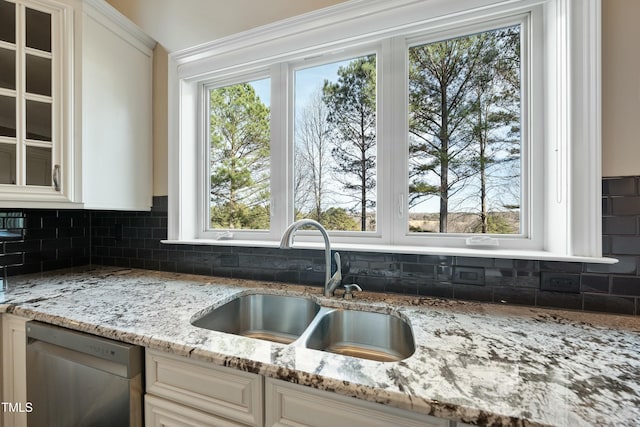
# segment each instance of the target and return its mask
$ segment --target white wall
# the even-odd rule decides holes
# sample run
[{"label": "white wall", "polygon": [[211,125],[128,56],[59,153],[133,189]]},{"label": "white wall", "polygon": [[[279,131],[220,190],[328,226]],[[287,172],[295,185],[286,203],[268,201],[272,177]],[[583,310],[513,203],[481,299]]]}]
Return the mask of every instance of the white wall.
[{"label": "white wall", "polygon": [[603,39],[602,46],[603,80],[602,88],[603,102],[603,149],[603,176],[619,176],[640,175],[640,0],[603,0]]},{"label": "white wall", "polygon": [[336,4],[346,0],[106,0],[143,29],[170,52],[172,52],[221,38],[225,36]]}]

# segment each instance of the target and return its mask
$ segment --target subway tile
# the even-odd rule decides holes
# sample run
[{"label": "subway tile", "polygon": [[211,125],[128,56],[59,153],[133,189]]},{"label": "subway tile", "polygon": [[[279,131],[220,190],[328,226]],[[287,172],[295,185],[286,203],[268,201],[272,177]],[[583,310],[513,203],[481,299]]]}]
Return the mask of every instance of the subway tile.
[{"label": "subway tile", "polygon": [[516,286],[520,287],[524,287],[539,288],[540,284],[540,273],[537,273],[525,271],[517,271],[515,279]]},{"label": "subway tile", "polygon": [[440,265],[436,267],[436,274],[437,280],[438,282],[447,283],[451,283],[453,279],[453,266]]},{"label": "subway tile", "polygon": [[515,271],[511,268],[485,268],[485,284],[488,286],[514,286],[516,282],[516,278]]},{"label": "subway tile", "polygon": [[499,287],[493,287],[493,301],[496,303],[523,305],[528,305],[532,306],[535,305],[536,290],[532,288]]},{"label": "subway tile", "polygon": [[389,283],[384,287],[384,291],[406,295],[418,295],[418,286],[416,282],[405,280],[398,281],[393,281]]},{"label": "subway tile", "polygon": [[133,258],[131,259],[130,260],[130,268],[134,268],[143,269],[145,268],[144,264],[144,260],[137,258]]},{"label": "subway tile", "polygon": [[640,255],[640,236],[610,236],[611,246],[611,254],[634,255]]},{"label": "subway tile", "polygon": [[635,314],[635,298],[629,297],[613,296],[595,295],[586,293],[583,297],[584,301],[584,305],[583,309],[587,311],[593,311],[610,313],[631,315]]},{"label": "subway tile", "polygon": [[582,274],[581,276],[580,291],[584,293],[585,292],[598,293],[608,293],[610,289],[610,276],[606,275]]},{"label": "subway tile", "polygon": [[24,256],[21,252],[16,254],[6,254],[0,255],[0,266],[4,266],[17,265],[22,264],[24,261]]},{"label": "subway tile", "polygon": [[559,308],[578,310],[582,309],[582,294],[574,294],[558,292],[538,291],[536,294],[536,306]]},{"label": "subway tile", "polygon": [[608,235],[634,235],[638,234],[638,218],[634,216],[618,216],[616,217],[604,217],[602,224],[602,233]]},{"label": "subway tile", "polygon": [[611,293],[614,294],[619,295],[640,296],[640,277],[613,276],[612,281]]},{"label": "subway tile", "polygon": [[555,272],[578,273],[582,272],[582,263],[568,262],[546,261],[540,261],[540,271]]},{"label": "subway tile", "polygon": [[494,260],[494,265],[496,268],[505,269],[510,269],[514,268],[514,260],[510,259],[502,259],[498,258]]},{"label": "subway tile", "polygon": [[462,257],[455,257],[455,265],[458,266],[481,267],[494,267],[494,259],[490,258],[486,258]]},{"label": "subway tile", "polygon": [[636,196],[634,197],[618,197],[610,198],[611,208],[610,207],[611,214],[616,216],[621,215],[640,215],[640,196]]},{"label": "subway tile", "polygon": [[453,285],[449,284],[439,283],[423,283],[418,285],[418,294],[422,296],[426,296],[440,298],[444,298],[453,299],[454,295]]},{"label": "subway tile", "polygon": [[520,272],[540,272],[540,262],[533,260],[514,260],[514,268]]},{"label": "subway tile", "polygon": [[637,194],[637,182],[636,177],[624,177],[622,178],[603,178],[602,185],[602,194],[609,196],[632,196]]},{"label": "subway tile", "polygon": [[603,197],[602,200],[602,213],[603,217],[609,216],[613,215],[611,210],[612,206],[611,200],[609,198]]},{"label": "subway tile", "polygon": [[481,287],[473,285],[464,285],[454,284],[453,288],[454,298],[458,299],[467,300],[487,302],[493,302],[493,289],[488,287]]}]

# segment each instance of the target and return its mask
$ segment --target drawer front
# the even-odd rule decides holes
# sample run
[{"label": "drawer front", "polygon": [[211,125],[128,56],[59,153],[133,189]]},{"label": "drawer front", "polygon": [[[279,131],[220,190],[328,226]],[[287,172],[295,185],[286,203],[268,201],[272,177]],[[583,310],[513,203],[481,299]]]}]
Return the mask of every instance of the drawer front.
[{"label": "drawer front", "polygon": [[259,426],[263,425],[263,379],[260,375],[248,373],[147,349],[146,354],[146,392],[150,394],[168,399],[208,413],[213,414],[248,425]]},{"label": "drawer front", "polygon": [[268,378],[265,383],[266,410],[265,427],[283,426],[344,427],[360,426],[365,427],[449,427],[450,421],[364,401]]},{"label": "drawer front", "polygon": [[244,425],[216,417],[188,407],[157,397],[147,395],[145,398],[145,427],[207,427],[211,426],[222,427],[240,427]]}]

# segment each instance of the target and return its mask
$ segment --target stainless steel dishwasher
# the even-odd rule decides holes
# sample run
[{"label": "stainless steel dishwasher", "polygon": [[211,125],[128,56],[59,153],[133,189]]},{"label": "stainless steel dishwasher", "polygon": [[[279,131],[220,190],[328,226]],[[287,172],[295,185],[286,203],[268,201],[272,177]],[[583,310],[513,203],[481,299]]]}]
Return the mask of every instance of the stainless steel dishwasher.
[{"label": "stainless steel dishwasher", "polygon": [[26,325],[27,343],[27,400],[32,403],[32,412],[27,414],[28,427],[52,426],[63,427],[142,426],[142,351],[140,347],[29,320]]}]

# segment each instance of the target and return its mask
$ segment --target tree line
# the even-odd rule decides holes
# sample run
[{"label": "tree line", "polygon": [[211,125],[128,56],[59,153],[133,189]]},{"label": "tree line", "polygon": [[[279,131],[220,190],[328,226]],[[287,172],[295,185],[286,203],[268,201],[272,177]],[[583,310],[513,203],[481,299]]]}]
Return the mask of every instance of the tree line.
[{"label": "tree line", "polygon": [[[451,212],[460,209],[471,210],[479,217],[471,232],[518,232],[517,225],[505,225],[495,213],[519,209],[520,154],[520,27],[511,27],[409,48],[409,151],[408,198],[409,208],[417,208],[426,200],[439,199],[439,232],[448,232]],[[294,155],[294,200],[296,216],[315,219],[332,230],[375,230],[377,175],[376,140],[376,56],[369,55],[354,59],[339,67],[336,81],[325,80],[321,89],[296,113]],[[269,224],[269,109],[259,98],[249,83],[210,90],[210,165],[211,227],[216,228],[267,229]]]}]

